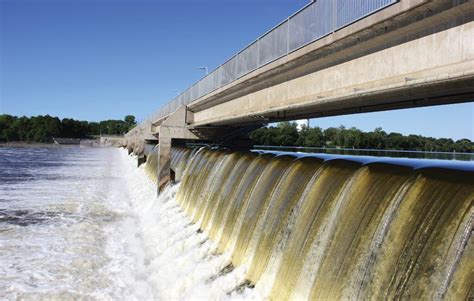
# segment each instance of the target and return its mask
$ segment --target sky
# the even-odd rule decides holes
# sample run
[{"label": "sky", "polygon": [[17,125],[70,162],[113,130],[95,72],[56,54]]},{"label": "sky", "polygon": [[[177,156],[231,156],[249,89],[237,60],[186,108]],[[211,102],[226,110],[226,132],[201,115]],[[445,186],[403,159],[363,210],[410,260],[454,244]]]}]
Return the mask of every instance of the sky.
[{"label": "sky", "polygon": [[[143,119],[203,76],[205,72],[197,67],[206,66],[212,70],[259,36],[306,4],[308,0],[74,0],[0,0],[0,114],[24,115],[28,116],[48,114],[62,118],[67,117],[83,120],[96,121],[107,119],[122,119],[125,115],[132,114]],[[461,104],[322,118],[311,120],[311,125],[325,128],[342,125],[349,127],[354,126],[367,131],[381,126],[386,131],[456,139],[467,138],[474,140],[474,103]]]}]

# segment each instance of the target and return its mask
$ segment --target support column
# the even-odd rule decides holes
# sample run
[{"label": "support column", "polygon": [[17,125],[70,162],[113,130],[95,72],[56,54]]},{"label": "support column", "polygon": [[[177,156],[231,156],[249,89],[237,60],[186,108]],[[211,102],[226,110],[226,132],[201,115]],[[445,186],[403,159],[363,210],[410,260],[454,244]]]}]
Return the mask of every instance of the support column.
[{"label": "support column", "polygon": [[158,155],[158,167],[157,165],[158,170],[157,184],[158,194],[163,191],[166,185],[170,183],[171,179],[171,137],[163,136],[159,136]]},{"label": "support column", "polygon": [[158,131],[157,135],[159,140],[158,151],[158,164],[157,169],[158,178],[157,180],[158,194],[163,190],[165,186],[174,181],[174,173],[171,169],[171,154],[172,140],[174,139],[195,140],[200,138],[187,129],[186,120],[186,107],[182,106],[160,123],[156,128]]},{"label": "support column", "polygon": [[137,167],[141,166],[142,164],[146,162],[146,156],[144,155],[142,155],[138,157],[137,162]]}]

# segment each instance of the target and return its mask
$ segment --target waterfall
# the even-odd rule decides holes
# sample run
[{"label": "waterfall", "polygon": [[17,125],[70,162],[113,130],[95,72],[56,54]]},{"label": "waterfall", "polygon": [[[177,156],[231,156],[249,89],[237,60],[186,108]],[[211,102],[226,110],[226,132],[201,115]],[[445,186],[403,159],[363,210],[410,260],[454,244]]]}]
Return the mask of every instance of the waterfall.
[{"label": "waterfall", "polygon": [[[185,148],[173,148],[171,166],[180,184],[175,199],[184,215],[215,244],[214,254],[228,254],[229,264],[209,282],[235,268],[243,267],[242,283],[228,293],[257,290],[265,298],[275,300],[392,299],[461,300],[474,298],[474,249],[472,240],[474,209],[474,174],[473,170],[451,169],[427,161],[407,160],[358,159],[345,156],[309,156]],[[152,179],[156,181],[157,154],[153,152],[148,156],[145,168]]]}]

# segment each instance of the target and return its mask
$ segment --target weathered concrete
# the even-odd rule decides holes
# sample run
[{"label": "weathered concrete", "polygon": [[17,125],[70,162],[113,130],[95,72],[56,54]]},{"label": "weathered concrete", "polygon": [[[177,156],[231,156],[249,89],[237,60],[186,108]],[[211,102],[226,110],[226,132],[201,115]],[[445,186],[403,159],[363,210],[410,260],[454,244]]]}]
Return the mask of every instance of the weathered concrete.
[{"label": "weathered concrete", "polygon": [[127,134],[127,148],[140,155],[144,140],[159,139],[158,186],[161,190],[173,177],[170,169],[171,147],[174,142],[201,139],[222,143],[235,143],[253,128],[269,122],[395,109],[469,101],[474,100],[474,1],[460,0],[400,0],[399,2],[351,24],[257,69],[181,108],[166,106],[168,114],[148,123],[138,126]]},{"label": "weathered concrete", "polygon": [[158,164],[157,168],[158,172],[158,178],[157,182],[158,194],[162,191],[167,184],[171,182],[171,151],[172,141],[171,137],[162,136],[159,143],[158,148]]},{"label": "weathered concrete", "polygon": [[146,162],[146,157],[144,156],[140,156],[139,158],[138,156],[137,163],[137,167],[138,167],[144,163]]},{"label": "weathered concrete", "polygon": [[126,146],[126,139],[123,137],[125,136],[109,135],[104,135],[100,136],[100,144],[108,145],[121,146]]},{"label": "weathered concrete", "polygon": [[194,113],[192,126],[254,122],[260,118],[267,118],[271,120],[285,119],[308,118],[340,114],[343,110],[356,112],[405,107],[446,103],[472,100],[474,91],[474,21],[461,25],[355,59],[241,96]]},{"label": "weathered concrete", "polygon": [[190,131],[187,126],[186,115],[186,107],[182,106],[177,111],[170,115],[166,119],[162,120],[158,123],[153,123],[151,127],[151,133],[159,138],[163,135],[163,136],[172,137],[176,139],[188,139],[192,140],[200,138]]},{"label": "weathered concrete", "polygon": [[159,144],[158,145],[158,164],[157,168],[158,180],[157,187],[158,185],[158,193],[161,192],[166,185],[174,180],[172,176],[171,165],[171,148],[174,140],[178,139],[185,140],[196,140],[200,138],[191,132],[186,125],[186,108],[181,106],[177,111],[170,115],[167,119],[160,122],[159,125],[153,125],[152,128],[153,134],[158,137]]},{"label": "weathered concrete", "polygon": [[[309,44],[274,61],[198,99],[188,106],[193,112],[198,111],[232,99],[261,89],[311,72],[314,68],[307,67],[320,57],[327,58],[330,54],[343,52],[347,56],[353,57],[357,52],[350,48],[364,44],[368,41],[374,46],[380,47],[380,45],[387,47],[400,36],[406,37],[406,23],[413,23],[413,19],[421,20],[420,13],[424,18],[428,11],[436,11],[435,8],[451,1],[437,0],[433,1],[419,0],[402,0],[397,3],[364,18]],[[325,66],[338,63],[344,56],[339,56],[336,60],[323,62]],[[362,53],[367,54],[371,49],[364,49]],[[426,24],[418,26],[426,31]],[[404,27],[403,33],[398,30],[400,26]],[[377,40],[380,36],[383,40]]]},{"label": "weathered concrete", "polygon": [[153,135],[151,129],[152,125],[150,121],[145,121],[135,127],[126,134],[124,135],[125,145],[129,152],[134,154],[140,157],[144,155],[145,145],[146,141],[156,141],[157,143],[157,138]]}]

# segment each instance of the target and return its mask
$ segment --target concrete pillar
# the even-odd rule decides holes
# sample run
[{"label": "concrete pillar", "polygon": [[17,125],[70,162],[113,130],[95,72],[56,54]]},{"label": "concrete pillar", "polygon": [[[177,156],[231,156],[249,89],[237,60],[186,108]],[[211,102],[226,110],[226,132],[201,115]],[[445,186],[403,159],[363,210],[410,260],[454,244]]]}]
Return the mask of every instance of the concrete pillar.
[{"label": "concrete pillar", "polygon": [[144,163],[146,162],[146,156],[144,155],[140,155],[142,156],[138,156],[137,163],[137,167],[138,167]]},{"label": "concrete pillar", "polygon": [[164,136],[160,136],[159,140],[158,151],[158,173],[157,184],[158,194],[164,189],[166,185],[172,181],[171,174],[171,137]]}]

